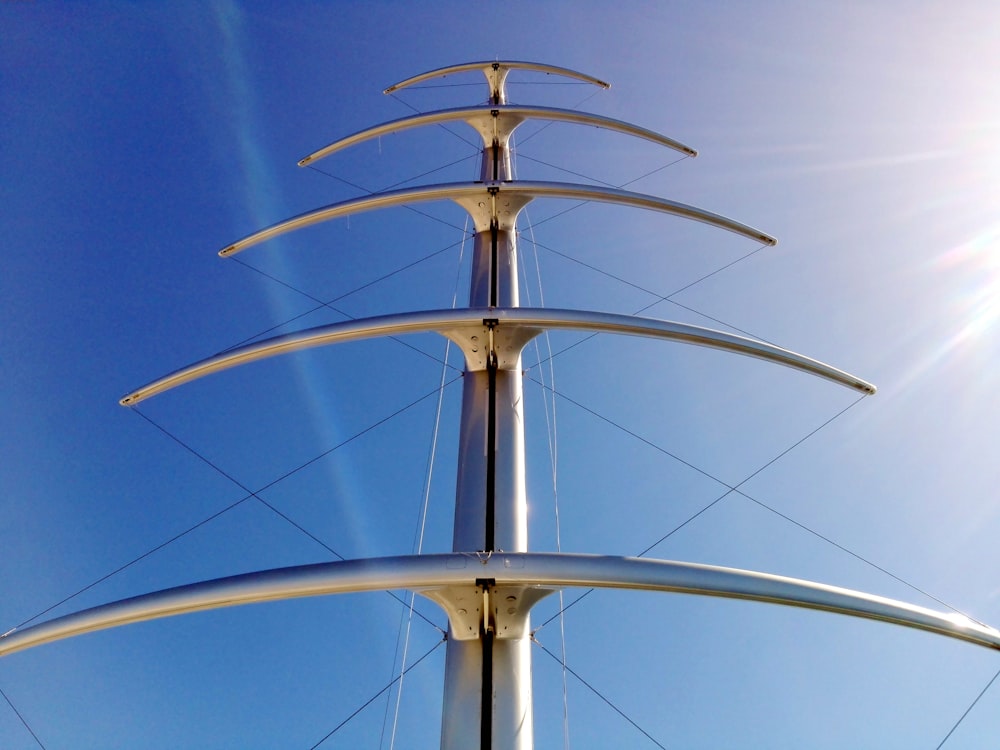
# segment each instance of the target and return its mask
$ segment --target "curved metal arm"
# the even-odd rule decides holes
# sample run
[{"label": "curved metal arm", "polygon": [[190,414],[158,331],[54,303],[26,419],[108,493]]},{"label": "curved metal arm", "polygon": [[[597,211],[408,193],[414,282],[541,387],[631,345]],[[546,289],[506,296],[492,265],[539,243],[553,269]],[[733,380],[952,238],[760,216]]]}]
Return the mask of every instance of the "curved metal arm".
[{"label": "curved metal arm", "polygon": [[495,554],[486,559],[462,553],[353,560],[278,569],[217,579],[160,591],[92,608],[0,637],[0,656],[84,633],[159,618],[222,607],[302,597],[356,592],[405,589],[438,596],[452,586],[464,589],[491,578],[497,586],[558,587],[592,587],[685,593],[772,603],[825,611],[902,625],[1000,650],[1000,632],[959,615],[942,613],[884,597],[803,580],[724,567],[648,559],[564,554]]},{"label": "curved metal arm", "polygon": [[610,89],[610,84],[592,76],[566,68],[544,64],[521,61],[483,61],[460,64],[429,71],[407,79],[386,88],[383,93],[390,94],[398,90],[435,78],[453,74],[478,70],[483,71],[489,81],[491,72],[496,72],[501,75],[512,69],[519,69],[557,75],[574,79],[593,84],[606,89]]},{"label": "curved metal arm", "polygon": [[705,223],[769,245],[775,245],[777,240],[755,228],[693,206],[648,195],[612,188],[565,183],[517,181],[513,182],[447,183],[386,192],[342,202],[308,212],[271,226],[235,242],[219,251],[219,256],[226,257],[283,234],[322,222],[367,211],[413,203],[449,199],[455,201],[469,212],[477,231],[487,231],[495,220],[501,229],[512,230],[518,213],[533,198],[565,198],[625,205],[657,211]]},{"label": "curved metal arm", "polygon": [[[499,132],[504,143],[516,126],[527,119],[538,119],[596,126],[646,139],[693,157],[697,156],[696,150],[677,141],[647,129],[622,121],[597,115],[567,109],[530,106],[501,105],[492,107],[461,108],[441,110],[403,118],[376,126],[343,138],[316,151],[300,160],[297,165],[305,166],[338,151],[368,140],[392,133],[427,125],[458,121],[465,121],[483,136],[485,146],[491,146],[495,130]],[[496,120],[507,120],[510,124],[498,125]]]},{"label": "curved metal arm", "polygon": [[560,329],[624,334],[664,339],[723,350],[767,360],[819,376],[868,394],[876,393],[875,386],[848,373],[818,361],[767,343],[710,329],[674,322],[608,313],[542,308],[484,308],[474,309],[428,311],[381,316],[332,324],[255,343],[214,356],[175,372],[134,391],[121,399],[121,405],[132,406],[145,399],[204,376],[254,361],[319,346],[370,338],[424,332],[437,332],[450,338],[463,349],[469,370],[485,369],[488,352],[484,345],[492,328],[500,369],[518,368],[522,347],[544,330]]}]

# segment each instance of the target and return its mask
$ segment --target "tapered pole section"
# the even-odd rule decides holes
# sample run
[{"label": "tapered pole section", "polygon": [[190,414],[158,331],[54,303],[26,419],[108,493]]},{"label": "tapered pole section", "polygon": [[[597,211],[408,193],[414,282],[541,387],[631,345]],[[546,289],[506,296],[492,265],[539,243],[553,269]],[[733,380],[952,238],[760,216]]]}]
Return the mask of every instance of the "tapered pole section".
[{"label": "tapered pole section", "polygon": [[[461,419],[453,550],[488,555],[495,551],[528,552],[522,401],[522,379],[520,358],[512,369],[498,369],[496,358],[490,356],[487,370],[465,372]],[[530,628],[524,628],[522,638],[495,638],[488,593],[490,582],[486,577],[479,583],[484,618],[478,640],[449,639],[446,658],[441,750],[530,750],[533,746]],[[469,301],[471,307],[518,307],[516,240],[514,233],[494,226],[475,236]],[[484,148],[481,180],[511,180],[510,157],[505,139]],[[495,103],[504,102],[503,80],[497,82],[490,99]]]}]

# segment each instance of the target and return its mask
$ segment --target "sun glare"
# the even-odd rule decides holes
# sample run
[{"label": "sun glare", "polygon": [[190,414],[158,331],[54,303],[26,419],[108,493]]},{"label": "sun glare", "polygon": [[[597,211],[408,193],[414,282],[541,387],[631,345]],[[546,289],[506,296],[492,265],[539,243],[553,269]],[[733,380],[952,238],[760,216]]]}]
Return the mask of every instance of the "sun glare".
[{"label": "sun glare", "polygon": [[1000,222],[984,229],[971,239],[940,257],[935,265],[940,269],[958,271],[962,279],[962,286],[952,303],[954,314],[961,325],[953,340],[953,346],[977,340],[992,330],[1000,314]]}]

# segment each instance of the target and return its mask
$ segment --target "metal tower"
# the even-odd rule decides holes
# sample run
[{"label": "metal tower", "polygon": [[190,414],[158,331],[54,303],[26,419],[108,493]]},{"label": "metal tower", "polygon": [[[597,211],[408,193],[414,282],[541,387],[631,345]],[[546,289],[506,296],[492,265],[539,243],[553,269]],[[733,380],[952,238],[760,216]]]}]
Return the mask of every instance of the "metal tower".
[{"label": "metal tower", "polygon": [[1000,650],[1000,632],[962,617],[854,591],[761,573],[678,562],[602,556],[530,553],[526,510],[521,351],[526,344],[545,330],[564,329],[643,336],[717,348],[790,366],[867,394],[876,391],[873,385],[823,363],[763,342],[686,324],[599,312],[520,307],[518,295],[516,224],[519,211],[536,197],[568,198],[622,204],[700,221],[770,245],[776,240],[759,230],[695,207],[648,195],[589,185],[513,180],[509,137],[524,120],[537,119],[598,126],[645,139],[694,157],[696,151],[670,138],[621,121],[571,110],[507,104],[506,77],[512,69],[562,76],[605,87],[609,84],[578,72],[535,62],[473,62],[423,73],[386,89],[386,94],[435,77],[477,70],[484,73],[490,90],[487,105],[430,112],[379,125],[326,146],[300,161],[303,166],[360,142],[391,132],[440,123],[465,122],[483,137],[480,177],[477,182],[438,184],[381,193],[320,208],[247,236],[219,251],[224,257],[301,227],[365,211],[418,202],[451,199],[468,211],[475,229],[469,303],[466,309],[409,312],[327,325],[245,346],[189,366],[130,393],[120,401],[125,407],[189,381],[254,360],[313,347],[364,338],[434,331],[461,347],[465,361],[452,553],[357,560],[270,570],[192,584],[107,604],[0,636],[0,655],[99,629],[210,608],[286,598],[373,590],[410,589],[438,603],[449,617],[441,741],[442,750],[481,748],[528,750],[533,747],[529,612],[536,601],[561,588],[574,586],[626,588],[729,597],[811,608],[907,625]]}]

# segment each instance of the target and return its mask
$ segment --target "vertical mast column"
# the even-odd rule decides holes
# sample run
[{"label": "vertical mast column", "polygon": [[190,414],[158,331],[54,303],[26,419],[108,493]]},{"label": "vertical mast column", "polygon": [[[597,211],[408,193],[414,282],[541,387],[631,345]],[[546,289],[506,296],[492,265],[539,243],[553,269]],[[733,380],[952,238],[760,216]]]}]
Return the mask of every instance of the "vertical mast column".
[{"label": "vertical mast column", "polygon": [[[465,371],[464,378],[453,543],[454,552],[528,552],[524,451],[522,380],[520,358],[513,369],[499,369],[493,355],[485,371]],[[479,639],[462,641],[450,636],[447,646],[441,750],[466,750],[477,746],[484,750],[531,750],[533,743],[531,680],[530,627],[525,627],[521,638],[495,638],[488,592],[491,581],[483,580],[480,587],[483,595],[483,622]],[[477,232],[474,241],[469,307],[518,307],[518,274],[515,232],[501,229],[496,223],[490,229]],[[481,181],[512,180],[510,157],[506,138],[499,138],[483,150]],[[506,71],[495,69],[490,79],[493,104],[505,104],[504,79]]]}]

